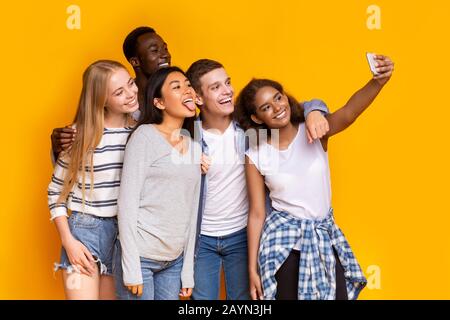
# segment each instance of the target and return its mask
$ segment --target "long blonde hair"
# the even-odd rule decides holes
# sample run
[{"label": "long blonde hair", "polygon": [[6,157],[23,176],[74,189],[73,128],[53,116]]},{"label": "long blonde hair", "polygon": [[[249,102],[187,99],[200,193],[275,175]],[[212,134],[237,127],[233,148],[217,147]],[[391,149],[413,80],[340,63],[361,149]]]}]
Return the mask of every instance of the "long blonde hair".
[{"label": "long blonde hair", "polygon": [[81,170],[82,196],[84,206],[85,192],[86,171],[90,172],[90,190],[93,191],[93,184],[94,166],[93,162],[94,150],[100,142],[102,138],[104,127],[104,120],[105,106],[108,94],[108,87],[109,81],[113,73],[120,69],[127,70],[123,65],[118,62],[109,60],[100,60],[93,63],[87,68],[83,74],[83,85],[74,122],[76,129],[76,134],[75,139],[70,150],[61,156],[69,161],[62,190],[58,200],[59,203],[66,201],[74,185],[78,180]]}]

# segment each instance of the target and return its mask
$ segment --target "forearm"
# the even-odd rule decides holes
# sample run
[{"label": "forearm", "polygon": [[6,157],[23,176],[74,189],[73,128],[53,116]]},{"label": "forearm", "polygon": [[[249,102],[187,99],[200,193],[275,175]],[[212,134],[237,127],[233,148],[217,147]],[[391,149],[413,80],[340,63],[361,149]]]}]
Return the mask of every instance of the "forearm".
[{"label": "forearm", "polygon": [[351,97],[343,108],[345,111],[346,120],[348,123],[352,123],[367,109],[377,96],[383,87],[383,86],[373,79],[371,79],[366,85],[351,96]]},{"label": "forearm", "polygon": [[73,240],[73,236],[70,230],[67,217],[65,216],[59,216],[54,219],[54,222],[60,237],[63,247],[65,247],[65,244],[69,242],[71,240]]},{"label": "forearm", "polygon": [[264,224],[265,218],[265,214],[255,214],[251,212],[249,214],[247,231],[248,233],[248,256],[249,272],[251,273],[253,272],[258,273],[258,254],[260,243],[261,232]]},{"label": "forearm", "polygon": [[195,245],[197,237],[197,228],[198,214],[200,191],[200,179],[196,184],[194,190],[192,207],[191,216],[188,235],[184,250],[184,258],[182,270],[181,275],[182,288],[194,288],[194,263]]},{"label": "forearm", "polygon": [[383,87],[383,86],[376,81],[372,79],[362,88],[352,95],[346,104],[335,112],[327,116],[330,129],[325,137],[326,139],[344,130],[348,127],[364,112],[377,96]]},{"label": "forearm", "polygon": [[123,279],[125,285],[134,285],[143,284],[140,261],[140,255],[138,247],[138,219],[141,193],[143,192],[145,177],[145,166],[146,142],[141,135],[132,135],[126,147],[120,185],[118,203],[118,222],[122,255]]},{"label": "forearm", "polygon": [[122,255],[121,261],[123,269],[123,278],[122,280],[125,285],[135,285],[142,284],[143,282],[141,274],[140,261],[140,257],[136,239],[137,233],[137,223],[132,223],[129,219],[125,221],[119,217],[119,225],[120,243],[121,247]]},{"label": "forearm", "polygon": [[138,217],[140,189],[136,189],[132,179],[125,170],[122,175],[121,184],[119,192],[118,207],[118,223],[120,238],[120,243],[122,250],[123,282],[127,285],[137,285],[142,283],[142,279],[140,265],[140,256],[137,241],[137,231]]},{"label": "forearm", "polygon": [[55,167],[47,190],[48,200],[48,204],[52,221],[58,217],[63,216],[68,217],[67,210],[67,199],[60,199],[63,189],[66,172],[66,169],[60,165],[68,166],[68,162],[64,162],[61,158],[59,163],[55,163]]}]

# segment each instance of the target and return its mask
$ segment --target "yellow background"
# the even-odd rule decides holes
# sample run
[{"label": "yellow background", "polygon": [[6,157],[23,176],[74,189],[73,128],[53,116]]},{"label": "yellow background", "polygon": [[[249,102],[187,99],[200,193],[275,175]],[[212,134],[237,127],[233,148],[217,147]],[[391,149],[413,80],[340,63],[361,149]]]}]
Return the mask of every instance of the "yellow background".
[{"label": "yellow background", "polygon": [[[4,123],[0,126],[1,136],[0,299],[60,299],[64,297],[60,275],[53,276],[52,263],[59,259],[60,242],[54,227],[49,221],[46,191],[52,170],[49,154],[51,129],[71,123],[81,88],[81,74],[88,64],[97,59],[116,59],[126,64],[121,48],[124,37],[133,28],[142,25],[152,25],[169,45],[174,64],[186,69],[194,60],[205,57],[222,61],[230,74],[237,92],[253,76],[273,78],[280,81],[299,99],[322,98],[333,111],[344,104],[348,97],[371,78],[364,52],[372,51],[388,55],[397,63],[394,76],[369,110],[347,131],[332,139],[329,154],[332,173],[333,201],[337,221],[348,238],[364,270],[374,264],[381,269],[381,289],[364,289],[360,299],[450,299],[450,243],[449,186],[448,119],[450,115],[448,97],[450,4],[444,0],[415,1],[359,0],[333,1],[270,1],[266,0],[250,1],[147,1],[97,1],[76,0],[72,1],[18,1],[2,3],[1,18],[1,100]],[[367,7],[375,3],[381,8],[382,30],[370,30],[366,27]],[[81,30],[68,30],[66,9],[71,3],[81,7]]]}]

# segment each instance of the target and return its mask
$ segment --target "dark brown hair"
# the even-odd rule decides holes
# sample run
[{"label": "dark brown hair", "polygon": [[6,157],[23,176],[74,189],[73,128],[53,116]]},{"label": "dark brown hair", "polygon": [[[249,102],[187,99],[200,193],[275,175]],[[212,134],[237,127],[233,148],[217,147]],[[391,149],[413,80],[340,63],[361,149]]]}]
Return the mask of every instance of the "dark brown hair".
[{"label": "dark brown hair", "polygon": [[[162,68],[156,71],[149,79],[146,90],[145,95],[145,102],[142,114],[138,123],[135,127],[135,129],[139,126],[145,124],[159,124],[163,122],[163,111],[158,108],[154,105],[154,98],[162,98],[162,88],[167,78],[170,74],[174,72],[178,72],[182,74],[187,77],[184,71],[179,68],[175,66],[170,66],[172,67]],[[192,138],[194,137],[194,123],[195,117],[185,118],[182,128],[188,130]]]},{"label": "dark brown hair", "polygon": [[196,93],[202,95],[201,87],[200,78],[211,71],[216,69],[223,68],[222,64],[216,61],[208,59],[200,59],[192,64],[187,71],[186,74],[190,82]]}]

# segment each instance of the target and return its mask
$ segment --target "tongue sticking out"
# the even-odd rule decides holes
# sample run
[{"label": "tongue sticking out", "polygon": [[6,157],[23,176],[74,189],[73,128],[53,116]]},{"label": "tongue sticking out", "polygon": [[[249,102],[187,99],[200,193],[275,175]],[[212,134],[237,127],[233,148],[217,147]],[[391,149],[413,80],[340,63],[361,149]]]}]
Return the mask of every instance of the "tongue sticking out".
[{"label": "tongue sticking out", "polygon": [[192,101],[187,101],[182,104],[189,109],[189,110],[194,111],[196,107],[195,103]]}]

